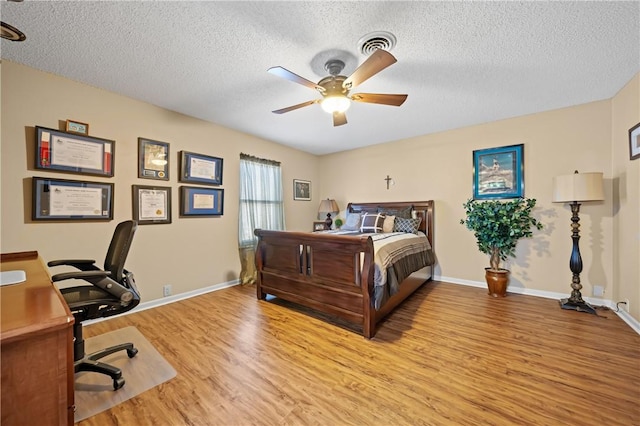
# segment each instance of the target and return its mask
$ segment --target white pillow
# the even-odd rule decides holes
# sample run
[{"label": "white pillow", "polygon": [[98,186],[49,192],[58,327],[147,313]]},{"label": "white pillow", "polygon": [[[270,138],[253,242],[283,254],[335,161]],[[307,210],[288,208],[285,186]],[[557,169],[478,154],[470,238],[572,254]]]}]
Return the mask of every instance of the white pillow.
[{"label": "white pillow", "polygon": [[361,219],[361,214],[359,213],[348,213],[344,224],[342,225],[341,230],[348,231],[357,231],[360,229]]}]

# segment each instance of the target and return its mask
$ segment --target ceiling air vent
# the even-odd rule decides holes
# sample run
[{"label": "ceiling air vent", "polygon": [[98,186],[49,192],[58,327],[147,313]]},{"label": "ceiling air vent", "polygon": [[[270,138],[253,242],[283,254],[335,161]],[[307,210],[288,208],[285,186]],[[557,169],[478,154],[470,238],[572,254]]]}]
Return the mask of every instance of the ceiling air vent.
[{"label": "ceiling air vent", "polygon": [[358,42],[358,50],[363,54],[368,56],[373,53],[377,49],[382,49],[390,52],[396,44],[396,37],[389,32],[383,31],[376,31],[363,36]]}]

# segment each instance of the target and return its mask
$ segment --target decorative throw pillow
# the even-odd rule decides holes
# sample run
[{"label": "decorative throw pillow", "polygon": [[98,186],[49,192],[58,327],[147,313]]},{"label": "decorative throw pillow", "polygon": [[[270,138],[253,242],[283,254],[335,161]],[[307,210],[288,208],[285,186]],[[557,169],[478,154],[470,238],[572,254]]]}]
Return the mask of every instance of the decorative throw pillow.
[{"label": "decorative throw pillow", "polygon": [[379,213],[383,213],[387,215],[392,215],[401,218],[405,218],[407,219],[412,217],[412,205],[405,208],[390,208],[378,206],[377,211]]},{"label": "decorative throw pillow", "polygon": [[385,233],[389,233],[394,232],[395,218],[395,216],[386,215],[385,220],[384,220],[382,232]]},{"label": "decorative throw pillow", "polygon": [[397,232],[415,233],[417,234],[422,218],[410,219],[400,218],[396,217],[395,222],[394,231]]},{"label": "decorative throw pillow", "polygon": [[381,233],[383,225],[385,219],[385,215],[380,213],[365,213],[362,217],[362,223],[360,228],[360,232],[365,233]]},{"label": "decorative throw pillow", "polygon": [[347,216],[345,223],[342,225],[341,230],[350,231],[358,231],[360,230],[361,218],[361,214],[359,213],[349,213]]}]

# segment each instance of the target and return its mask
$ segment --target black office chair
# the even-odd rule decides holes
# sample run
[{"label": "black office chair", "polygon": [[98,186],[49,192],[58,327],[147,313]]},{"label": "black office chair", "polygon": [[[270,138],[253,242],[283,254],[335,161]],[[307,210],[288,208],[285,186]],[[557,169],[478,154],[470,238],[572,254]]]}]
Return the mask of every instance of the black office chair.
[{"label": "black office chair", "polygon": [[103,270],[96,266],[94,260],[56,260],[48,262],[49,267],[64,265],[73,266],[81,271],[61,273],[53,276],[52,281],[56,282],[71,279],[80,279],[93,284],[59,289],[75,318],[74,331],[74,372],[89,371],[109,375],[113,380],[114,391],[120,389],[125,383],[120,369],[96,360],[125,349],[129,358],[133,358],[138,351],[132,343],[123,343],[85,356],[84,342],[82,331],[82,321],[113,316],[130,310],[139,304],[140,298],[132,273],[123,268],[137,227],[137,222],[129,220],[117,225],[106,256]]}]

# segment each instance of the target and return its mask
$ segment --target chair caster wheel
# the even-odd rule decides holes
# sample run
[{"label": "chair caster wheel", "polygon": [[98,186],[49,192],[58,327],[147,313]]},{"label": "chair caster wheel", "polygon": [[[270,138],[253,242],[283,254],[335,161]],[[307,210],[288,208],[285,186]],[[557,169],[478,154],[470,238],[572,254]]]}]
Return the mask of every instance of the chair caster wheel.
[{"label": "chair caster wheel", "polygon": [[127,354],[129,358],[132,358],[136,356],[138,352],[138,349],[134,348],[130,350],[128,348],[127,350]]},{"label": "chair caster wheel", "polygon": [[125,385],[125,379],[121,378],[117,379],[114,379],[113,384],[114,390],[117,390],[121,388]]}]

